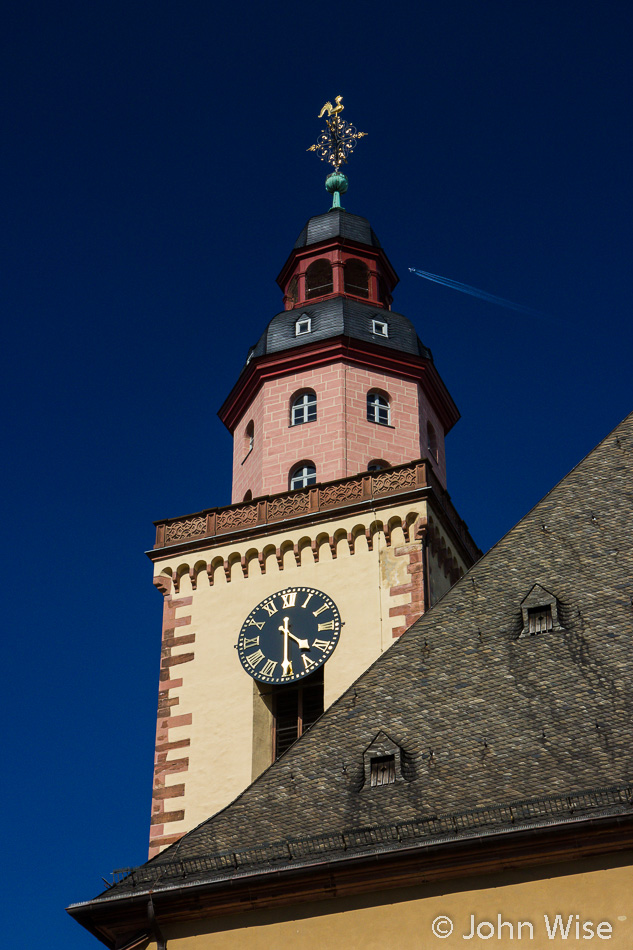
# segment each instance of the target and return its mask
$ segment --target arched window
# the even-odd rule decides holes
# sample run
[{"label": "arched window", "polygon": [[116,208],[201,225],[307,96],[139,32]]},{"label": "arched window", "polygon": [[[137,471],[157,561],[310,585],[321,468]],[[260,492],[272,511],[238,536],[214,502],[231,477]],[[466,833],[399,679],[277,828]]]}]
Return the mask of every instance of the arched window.
[{"label": "arched window", "polygon": [[390,406],[389,399],[386,395],[374,391],[367,394],[367,419],[371,422],[383,425],[390,425]]},{"label": "arched window", "polygon": [[292,305],[296,304],[298,300],[298,279],[295,275],[291,280],[288,286],[287,290],[286,295],[288,302]]},{"label": "arched window", "polygon": [[436,462],[438,458],[438,446],[436,433],[433,425],[429,422],[427,425],[427,451]]},{"label": "arched window", "polygon": [[326,259],[318,259],[310,264],[306,270],[305,285],[306,288],[305,295],[308,299],[321,296],[332,293],[333,289],[333,280],[331,263]]},{"label": "arched window", "polygon": [[251,490],[247,490],[243,498],[243,502],[248,502],[252,500],[252,492]]},{"label": "arched window", "polygon": [[371,472],[378,471],[385,469],[389,467],[389,463],[387,461],[380,459],[374,459],[368,463],[367,467],[367,471]]},{"label": "arched window", "polygon": [[250,420],[245,429],[244,436],[244,457],[246,457],[253,448],[254,444],[254,424],[253,420]]},{"label": "arched window", "polygon": [[344,269],[344,286],[345,292],[367,298],[369,295],[369,269],[365,263],[356,259],[350,259],[345,262]]},{"label": "arched window", "polygon": [[298,394],[292,397],[291,404],[290,424],[293,426],[315,421],[317,417],[317,399],[316,394],[310,390]]},{"label": "arched window", "polygon": [[313,462],[308,461],[304,461],[295,466],[290,473],[290,490],[300,489],[316,483],[316,468]]}]

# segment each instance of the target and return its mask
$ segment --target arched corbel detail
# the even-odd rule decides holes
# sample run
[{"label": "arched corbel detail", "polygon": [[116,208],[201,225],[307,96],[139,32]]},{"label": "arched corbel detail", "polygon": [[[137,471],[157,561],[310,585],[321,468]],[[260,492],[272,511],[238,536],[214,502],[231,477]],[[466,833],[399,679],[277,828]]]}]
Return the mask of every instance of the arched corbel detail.
[{"label": "arched corbel detail", "polygon": [[420,540],[424,537],[428,535],[428,524],[427,519],[423,516],[418,516],[414,523],[414,527],[413,536],[415,540]]},{"label": "arched corbel detail", "polygon": [[192,590],[197,590],[197,583],[198,579],[202,573],[206,571],[207,566],[205,560],[198,560],[193,566],[189,573],[191,582]]},{"label": "arched corbel detail", "polygon": [[190,569],[188,563],[180,564],[176,570],[173,577],[174,589],[176,593],[180,593],[181,579],[185,574],[189,575]]},{"label": "arched corbel detail", "polygon": [[337,558],[337,544],[333,535],[328,536],[328,543],[331,553],[332,558],[333,560]]},{"label": "arched corbel detail", "polygon": [[172,583],[172,576],[163,573],[153,578],[153,584],[161,593],[164,597],[169,595],[171,593]]},{"label": "arched corbel detail", "polygon": [[319,547],[318,543],[315,538],[311,543],[311,548],[315,564],[319,562]]},{"label": "arched corbel detail", "polygon": [[261,569],[260,552],[255,548],[250,548],[245,553],[242,559],[242,569],[245,577],[250,576],[251,570],[251,566],[258,562]]},{"label": "arched corbel detail", "polygon": [[293,552],[295,560],[297,567],[301,567],[301,553],[298,542],[293,545]]},{"label": "arched corbel detail", "polygon": [[279,571],[283,571],[283,553],[281,547],[277,547],[275,551],[275,555]]}]

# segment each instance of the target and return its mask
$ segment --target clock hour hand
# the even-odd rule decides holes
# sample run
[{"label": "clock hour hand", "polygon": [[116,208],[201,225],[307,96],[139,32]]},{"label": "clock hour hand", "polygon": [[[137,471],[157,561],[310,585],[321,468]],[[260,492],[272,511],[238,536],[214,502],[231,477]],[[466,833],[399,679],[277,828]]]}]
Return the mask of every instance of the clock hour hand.
[{"label": "clock hour hand", "polygon": [[310,645],[308,639],[301,639],[296,637],[289,631],[288,633],[289,637],[295,641],[301,649],[306,650],[310,650]]}]

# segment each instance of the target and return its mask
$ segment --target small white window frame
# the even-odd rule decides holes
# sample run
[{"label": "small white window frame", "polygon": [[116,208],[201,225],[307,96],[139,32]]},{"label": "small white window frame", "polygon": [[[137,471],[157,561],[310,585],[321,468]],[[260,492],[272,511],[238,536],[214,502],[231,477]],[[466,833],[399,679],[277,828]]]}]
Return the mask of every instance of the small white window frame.
[{"label": "small white window frame", "polygon": [[291,403],[290,422],[290,427],[305,424],[316,421],[317,417],[317,396],[313,391],[309,390],[299,394],[292,399]]},{"label": "small white window frame", "polygon": [[373,319],[372,322],[372,333],[377,336],[384,338],[388,338],[389,335],[388,330],[388,324],[384,321]]},{"label": "small white window frame", "polygon": [[291,491],[300,490],[316,483],[316,466],[310,462],[304,462],[294,467],[291,471],[289,481],[289,486]]},{"label": "small white window frame", "polygon": [[304,315],[297,319],[295,326],[295,336],[306,335],[311,333],[311,317]]},{"label": "small white window frame", "polygon": [[382,393],[371,391],[367,395],[367,420],[373,424],[391,426],[391,402],[389,398]]}]

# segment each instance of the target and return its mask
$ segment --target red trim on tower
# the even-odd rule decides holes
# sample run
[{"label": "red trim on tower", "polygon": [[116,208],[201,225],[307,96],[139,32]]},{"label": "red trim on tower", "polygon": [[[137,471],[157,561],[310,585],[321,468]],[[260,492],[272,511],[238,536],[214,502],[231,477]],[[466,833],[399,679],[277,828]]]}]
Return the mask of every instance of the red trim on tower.
[{"label": "red trim on tower", "polygon": [[362,258],[375,261],[379,265],[380,273],[386,284],[390,295],[399,282],[399,278],[383,249],[337,236],[317,243],[295,249],[291,253],[276,280],[281,289],[285,292],[289,281],[299,265],[307,265],[311,260],[330,255],[337,250],[358,254]]},{"label": "red trim on tower", "polygon": [[255,358],[243,370],[236,384],[218,412],[219,417],[232,434],[262,384],[267,380],[321,366],[340,360],[415,380],[419,383],[447,433],[460,418],[459,412],[431,359],[415,356],[362,341],[340,336]]}]

